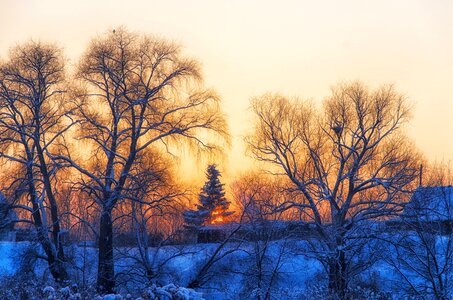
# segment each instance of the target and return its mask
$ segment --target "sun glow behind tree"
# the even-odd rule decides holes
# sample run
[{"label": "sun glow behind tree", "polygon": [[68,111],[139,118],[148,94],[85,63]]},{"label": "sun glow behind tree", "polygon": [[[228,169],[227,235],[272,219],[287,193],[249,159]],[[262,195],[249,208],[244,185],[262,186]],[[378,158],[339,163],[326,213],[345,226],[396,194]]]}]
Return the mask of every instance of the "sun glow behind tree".
[{"label": "sun glow behind tree", "polygon": [[227,221],[228,217],[234,213],[228,210],[230,203],[225,197],[224,184],[221,183],[219,178],[221,175],[215,164],[212,164],[207,167],[206,175],[208,179],[204,185],[199,195],[199,204],[196,205],[197,209],[195,210],[189,210],[184,212],[184,218],[189,227],[197,227],[203,225],[213,225],[222,223]]}]

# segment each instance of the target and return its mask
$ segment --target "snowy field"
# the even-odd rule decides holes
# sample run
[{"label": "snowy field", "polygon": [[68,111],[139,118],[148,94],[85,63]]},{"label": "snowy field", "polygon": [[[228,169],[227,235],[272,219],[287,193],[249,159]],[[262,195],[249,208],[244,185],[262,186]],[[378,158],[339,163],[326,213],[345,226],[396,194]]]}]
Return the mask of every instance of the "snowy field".
[{"label": "snowy field", "polygon": [[[315,298],[328,282],[322,266],[317,260],[308,257],[304,254],[305,246],[301,241],[277,241],[267,244],[250,243],[238,245],[234,244],[228,245],[219,252],[219,258],[203,276],[206,281],[194,289],[206,299],[256,299],[259,293],[269,292],[272,299],[302,299]],[[139,274],[143,271],[135,259],[138,255],[136,249],[121,248],[117,250],[116,268],[121,294],[138,295],[137,291],[155,284],[162,286],[172,284],[183,287],[187,287],[217,249],[218,244],[197,244],[181,246],[168,246],[150,249],[148,253],[156,275],[150,280]],[[414,272],[392,264],[396,254],[389,248],[387,253],[383,253],[387,259],[381,259],[357,277],[356,282],[366,283],[360,287],[368,286],[370,298],[374,298],[370,287],[376,286],[392,299],[398,299],[404,295],[404,282],[401,275],[412,277],[412,283],[423,284],[423,279]],[[93,285],[96,277],[96,249],[92,248],[73,247],[69,248],[74,264],[72,270],[79,285]],[[21,256],[30,244],[26,242],[0,242],[0,276],[10,276],[20,271]],[[33,268],[37,277],[48,277],[45,264],[37,263]],[[444,238],[438,239],[438,247],[442,247]],[[450,271],[447,276],[452,276]],[[226,256],[221,256],[228,252]]]}]

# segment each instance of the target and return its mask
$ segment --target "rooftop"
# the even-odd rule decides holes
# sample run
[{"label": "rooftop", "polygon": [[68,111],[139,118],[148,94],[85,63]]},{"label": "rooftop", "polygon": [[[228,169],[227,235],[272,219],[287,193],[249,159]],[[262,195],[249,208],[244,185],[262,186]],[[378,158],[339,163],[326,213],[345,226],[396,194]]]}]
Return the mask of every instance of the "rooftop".
[{"label": "rooftop", "polygon": [[426,221],[434,221],[453,220],[453,186],[431,186],[429,187],[419,187],[414,193],[410,201],[406,206],[404,211],[404,215],[406,218],[415,219]]}]

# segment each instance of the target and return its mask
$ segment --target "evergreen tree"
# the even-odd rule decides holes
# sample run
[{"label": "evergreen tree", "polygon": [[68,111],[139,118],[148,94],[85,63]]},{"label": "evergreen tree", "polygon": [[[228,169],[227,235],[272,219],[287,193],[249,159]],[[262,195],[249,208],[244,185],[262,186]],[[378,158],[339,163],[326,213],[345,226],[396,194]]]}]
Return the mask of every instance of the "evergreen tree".
[{"label": "evergreen tree", "polygon": [[214,164],[208,166],[206,174],[208,179],[205,183],[199,195],[199,203],[196,210],[188,210],[184,212],[184,219],[188,226],[195,227],[204,225],[220,223],[225,221],[226,217],[230,216],[233,212],[229,212],[228,210],[230,203],[225,197],[225,193],[223,187],[225,185],[221,183],[219,178],[221,175]]}]

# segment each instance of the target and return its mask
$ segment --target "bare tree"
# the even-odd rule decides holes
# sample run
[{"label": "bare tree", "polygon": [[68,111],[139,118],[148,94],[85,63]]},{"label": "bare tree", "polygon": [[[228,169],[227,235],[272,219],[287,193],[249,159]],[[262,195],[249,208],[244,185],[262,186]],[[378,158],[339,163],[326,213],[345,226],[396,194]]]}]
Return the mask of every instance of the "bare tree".
[{"label": "bare tree", "polygon": [[241,177],[232,184],[233,197],[243,212],[241,221],[242,225],[242,230],[245,232],[244,237],[248,240],[250,247],[245,247],[245,251],[249,254],[248,258],[250,267],[241,270],[246,280],[244,291],[246,297],[261,300],[274,298],[275,286],[279,278],[282,274],[282,267],[286,260],[291,249],[291,243],[290,239],[297,230],[292,230],[291,225],[289,211],[278,210],[277,207],[284,201],[285,191],[280,188],[281,182],[257,172],[252,172]]},{"label": "bare tree", "polygon": [[[182,202],[185,201],[186,191],[176,182],[175,175],[171,170],[172,162],[154,149],[149,149],[141,154],[137,161],[139,162],[131,173],[135,175],[128,188],[128,195],[132,200],[122,203],[125,209],[117,213],[127,231],[134,241],[133,247],[119,249],[120,257],[134,261],[134,266],[122,272],[123,278],[129,281],[138,279],[140,283],[150,284],[155,282],[163,265],[173,258],[184,255],[185,251],[177,252],[163,262],[158,261],[159,252],[162,246],[170,242],[176,232],[183,224],[181,215],[184,207]],[[180,226],[173,226],[179,220]]]},{"label": "bare tree", "polygon": [[246,223],[259,222],[269,220],[293,220],[298,218],[297,210],[293,209],[280,209],[281,205],[285,205],[285,200],[288,196],[285,183],[283,178],[276,178],[269,174],[256,171],[252,171],[241,176],[231,184],[231,191],[237,206],[241,209],[242,213],[241,223]]},{"label": "bare tree", "polygon": [[[55,183],[58,166],[49,156],[49,151],[54,151],[63,134],[74,124],[68,117],[70,110],[65,101],[64,81],[65,77],[64,64],[61,51],[55,45],[33,42],[29,42],[11,49],[9,60],[0,65],[0,156],[22,172],[11,185],[16,195],[26,197],[27,201],[25,205],[16,205],[17,209],[25,210],[31,217],[31,221],[35,227],[39,241],[44,251],[51,273],[57,282],[68,280],[68,275],[64,264],[65,260],[64,252],[60,236],[61,230],[59,209],[56,197]],[[19,221],[30,222],[26,220]]]},{"label": "bare tree", "polygon": [[399,134],[402,126],[409,116],[409,110],[404,97],[397,93],[392,86],[383,86],[372,92],[362,84],[356,82],[348,84],[340,84],[332,90],[332,95],[325,100],[322,112],[318,111],[312,103],[288,99],[282,96],[268,94],[252,100],[252,108],[257,117],[254,134],[247,138],[250,151],[258,160],[270,163],[270,171],[277,175],[285,176],[291,183],[289,190],[293,195],[279,209],[298,208],[303,214],[303,219],[314,224],[319,238],[319,252],[317,258],[326,266],[328,275],[328,287],[334,298],[345,299],[348,285],[348,279],[359,270],[351,257],[359,250],[356,243],[364,233],[356,231],[370,219],[383,218],[401,211],[401,203],[406,199],[405,192],[408,186],[417,176],[418,169],[415,155],[406,139]]},{"label": "bare tree", "polygon": [[115,286],[113,252],[113,231],[112,212],[118,203],[131,198],[128,188],[134,176],[133,171],[142,152],[152,145],[158,147],[168,147],[170,142],[188,143],[195,148],[208,149],[216,149],[208,137],[210,133],[222,138],[227,137],[226,124],[218,106],[219,99],[213,91],[204,89],[201,83],[202,78],[197,62],[184,57],[177,45],[151,36],[134,34],[120,28],[114,32],[93,40],[79,63],[77,70],[77,78],[85,87],[85,91],[79,91],[77,117],[80,122],[78,139],[88,147],[89,159],[71,157],[69,153],[55,157],[64,161],[80,172],[81,177],[77,185],[95,200],[101,211],[99,233],[99,254],[97,288],[101,292],[111,292]]},{"label": "bare tree", "polygon": [[199,288],[203,286],[211,280],[216,274],[215,266],[220,262],[225,260],[228,256],[240,251],[243,240],[239,240],[235,238],[235,234],[241,229],[241,224],[236,224],[232,223],[227,225],[229,226],[223,228],[226,235],[213,249],[209,250],[207,248],[206,258],[198,268],[197,266],[197,271],[194,277],[190,281],[187,286],[187,287],[192,289]]}]

